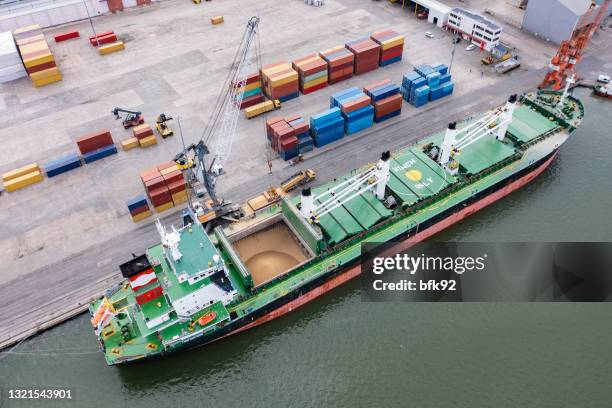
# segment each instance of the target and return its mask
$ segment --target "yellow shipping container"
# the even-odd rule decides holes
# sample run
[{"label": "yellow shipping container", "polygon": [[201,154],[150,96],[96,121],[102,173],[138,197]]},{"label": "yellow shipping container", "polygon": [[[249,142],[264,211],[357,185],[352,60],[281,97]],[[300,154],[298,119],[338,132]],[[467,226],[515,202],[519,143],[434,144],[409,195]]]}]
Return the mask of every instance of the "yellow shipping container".
[{"label": "yellow shipping container", "polygon": [[125,49],[124,43],[122,41],[118,41],[113,43],[105,45],[99,47],[99,54],[104,55],[119,51]]},{"label": "yellow shipping container", "polygon": [[43,86],[60,81],[62,80],[62,76],[63,75],[59,74],[57,75],[45,78],[38,80],[33,80],[33,83],[35,87],[39,87]]},{"label": "yellow shipping container", "polygon": [[23,61],[26,68],[29,68],[40,65],[50,62],[54,61],[54,59],[53,55],[49,52],[50,53],[39,56],[30,58],[25,58]]},{"label": "yellow shipping container", "polygon": [[270,78],[270,83],[272,87],[277,87],[293,82],[297,82],[298,80],[298,76],[297,72],[293,71],[293,72],[281,75],[277,77]]},{"label": "yellow shipping container", "polygon": [[15,179],[22,176],[32,172],[41,171],[40,166],[36,162],[31,164],[27,165],[17,169],[10,171],[6,173],[2,174],[2,179],[4,182]]},{"label": "yellow shipping container", "polygon": [[25,187],[32,184],[39,182],[43,180],[43,176],[41,172],[37,170],[37,171],[32,172],[13,179],[4,183],[6,191],[11,192]]},{"label": "yellow shipping container", "polygon": [[42,80],[51,77],[59,75],[61,76],[61,75],[58,68],[57,67],[53,67],[47,69],[30,74],[30,78],[34,81]]},{"label": "yellow shipping container", "polygon": [[49,51],[49,48],[47,43],[44,38],[41,40],[35,40],[23,45],[20,45],[19,48],[20,54],[25,55],[35,52],[44,51],[46,50]]},{"label": "yellow shipping container", "polygon": [[163,204],[159,206],[154,207],[157,213],[158,212],[162,212],[167,210],[173,207],[174,205],[174,204],[171,200],[170,202]]},{"label": "yellow shipping container", "polygon": [[262,86],[260,81],[257,81],[250,84],[247,84],[244,88],[245,93],[247,91],[249,91],[255,89]]},{"label": "yellow shipping container", "polygon": [[183,191],[178,193],[172,194],[172,199],[175,205],[178,205],[186,202],[187,200],[187,192],[185,191]]},{"label": "yellow shipping container", "polygon": [[149,210],[147,210],[143,212],[134,216],[132,216],[132,219],[134,222],[138,222],[152,215],[152,212]]},{"label": "yellow shipping container", "polygon": [[139,141],[141,147],[147,147],[152,146],[157,144],[157,140],[155,135],[152,135],[139,140],[141,141]]},{"label": "yellow shipping container", "polygon": [[164,169],[160,171],[161,175],[165,175],[180,169],[179,168],[178,165],[175,165],[168,168]]},{"label": "yellow shipping container", "polygon": [[132,137],[121,142],[122,149],[125,151],[128,151],[134,148],[139,146],[139,140],[134,137]]},{"label": "yellow shipping container", "polygon": [[383,43],[381,48],[384,50],[400,45],[404,43],[404,36],[402,35],[400,36],[395,38],[391,40],[386,41]]},{"label": "yellow shipping container", "polygon": [[247,118],[251,118],[274,109],[274,105],[273,101],[269,100],[268,101],[262,102],[253,106],[245,108],[245,115]]},{"label": "yellow shipping container", "polygon": [[211,19],[211,23],[215,25],[218,24],[220,24],[224,22],[224,17],[222,16],[213,16]]},{"label": "yellow shipping container", "polygon": [[328,78],[326,74],[325,76],[324,76],[308,82],[305,82],[303,85],[304,88],[307,88],[318,85],[322,83],[324,83],[328,81]]}]

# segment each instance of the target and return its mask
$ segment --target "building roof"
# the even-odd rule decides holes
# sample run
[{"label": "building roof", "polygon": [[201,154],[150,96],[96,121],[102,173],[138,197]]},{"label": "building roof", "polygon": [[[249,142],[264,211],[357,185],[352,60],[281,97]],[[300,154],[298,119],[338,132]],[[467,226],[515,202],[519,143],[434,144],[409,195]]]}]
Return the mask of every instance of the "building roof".
[{"label": "building roof", "polygon": [[436,0],[415,0],[415,2],[422,6],[427,8],[436,10],[442,13],[446,14],[450,12],[451,8],[444,4]]},{"label": "building roof", "polygon": [[486,18],[481,15],[467,10],[462,8],[456,7],[452,9],[453,12],[463,14],[485,25],[494,30],[498,30],[502,28],[501,27],[492,21]]},{"label": "building roof", "polygon": [[577,16],[581,16],[585,14],[589,9],[591,5],[591,0],[556,0]]}]

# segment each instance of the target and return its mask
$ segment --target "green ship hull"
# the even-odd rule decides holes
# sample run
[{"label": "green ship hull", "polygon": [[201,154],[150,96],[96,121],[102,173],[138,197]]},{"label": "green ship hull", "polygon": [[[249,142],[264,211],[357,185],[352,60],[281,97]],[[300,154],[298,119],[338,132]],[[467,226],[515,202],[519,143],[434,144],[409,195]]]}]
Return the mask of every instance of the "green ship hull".
[{"label": "green ship hull", "polygon": [[[207,232],[197,222],[169,232],[161,230],[162,242],[147,249],[145,256],[121,266],[127,281],[90,305],[93,324],[107,363],[111,365],[161,356],[204,345],[279,317],[359,275],[359,263],[362,243],[396,241],[409,245],[421,241],[466,217],[528,183],[551,163],[560,147],[579,124],[584,114],[581,102],[571,97],[560,103],[560,94],[551,92],[525,94],[520,98],[503,142],[492,137],[483,137],[453,156],[459,170],[453,176],[427,154],[442,144],[444,132],[429,136],[412,145],[392,153],[386,193],[398,204],[389,209],[370,192],[355,197],[312,223],[299,213],[300,196],[284,197],[280,203],[268,207],[239,222]],[[315,196],[350,178],[349,174],[314,189]]]}]

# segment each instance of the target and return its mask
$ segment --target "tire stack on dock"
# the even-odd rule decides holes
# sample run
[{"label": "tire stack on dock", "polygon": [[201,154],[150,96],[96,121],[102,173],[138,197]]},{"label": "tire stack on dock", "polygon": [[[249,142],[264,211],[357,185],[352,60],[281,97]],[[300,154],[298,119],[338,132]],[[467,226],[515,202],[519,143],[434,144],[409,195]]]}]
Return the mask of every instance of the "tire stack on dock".
[{"label": "tire stack on dock", "polygon": [[383,67],[392,63],[400,61],[402,57],[404,45],[404,36],[399,34],[393,30],[389,29],[371,34],[370,38],[381,46],[379,61],[379,66]]},{"label": "tire stack on dock", "polygon": [[28,75],[22,61],[13,36],[10,31],[0,33],[0,83],[3,83],[15,80],[19,78],[25,77]]},{"label": "tire stack on dock", "polygon": [[299,143],[298,139],[295,135],[295,131],[284,118],[270,118],[266,123],[267,135],[271,143],[272,148],[285,160],[289,160],[295,157],[299,154]]},{"label": "tire stack on dock", "polygon": [[371,98],[357,88],[350,88],[334,94],[330,98],[330,108],[336,107],[340,109],[342,117],[344,118],[344,131],[348,136],[372,126],[374,117],[374,108],[371,104]]},{"label": "tire stack on dock", "polygon": [[324,88],[328,85],[328,65],[326,61],[317,54],[313,53],[305,57],[293,61],[292,65],[299,75],[299,87],[301,92],[305,95]]},{"label": "tire stack on dock", "polygon": [[35,87],[39,87],[60,81],[62,76],[58,69],[53,55],[50,50],[49,46],[39,25],[32,25],[15,30],[14,35],[22,60],[27,72]]},{"label": "tire stack on dock", "polygon": [[2,180],[4,187],[7,192],[12,192],[43,180],[42,170],[37,163],[33,163],[3,174],[2,175]]},{"label": "tire stack on dock", "polygon": [[[241,99],[240,110],[254,105],[263,102],[265,98],[264,97],[263,93],[261,80],[261,76],[259,72],[248,75],[244,86],[242,90],[243,90],[242,101]],[[241,84],[232,84],[235,93],[241,90],[239,86]]]},{"label": "tire stack on dock", "polygon": [[312,138],[316,147],[320,147],[343,138],[344,134],[344,118],[339,107],[334,107],[319,114],[315,115],[310,118],[310,125]]},{"label": "tire stack on dock", "polygon": [[354,62],[354,71],[355,75],[358,75],[369,72],[378,68],[379,66],[379,57],[381,46],[370,38],[366,37],[351,41],[346,43],[346,48],[350,50],[355,55]]},{"label": "tire stack on dock", "polygon": [[145,196],[140,196],[134,198],[127,201],[127,206],[133,221],[136,222],[140,221],[152,215],[149,205]]},{"label": "tire stack on dock", "polygon": [[47,163],[43,166],[44,171],[47,177],[51,178],[82,166],[82,162],[80,157],[77,153],[73,153],[54,160]]},{"label": "tire stack on dock", "polygon": [[402,97],[400,94],[400,87],[388,79],[386,79],[370,85],[369,85],[364,88],[365,93],[371,98],[371,102],[374,107],[374,121],[378,123],[401,114],[402,102]]},{"label": "tire stack on dock", "polygon": [[444,64],[440,64],[432,66],[425,64],[416,65],[413,72],[404,75],[402,83],[402,88],[401,92],[404,99],[418,108],[430,101],[433,101],[453,93],[454,85],[451,80],[451,76],[448,72],[448,67]]},{"label": "tire stack on dock", "polygon": [[261,77],[264,87],[264,93],[271,99],[277,99],[282,102],[284,102],[295,98],[299,96],[299,77],[297,72],[293,69],[291,65],[285,62],[278,62],[264,66],[261,71]]},{"label": "tire stack on dock", "polygon": [[117,153],[117,149],[112,138],[110,131],[108,129],[104,129],[81,137],[76,140],[76,143],[81,154],[83,161],[87,164]]},{"label": "tire stack on dock", "polygon": [[319,52],[319,54],[328,64],[328,81],[330,85],[350,78],[353,76],[354,68],[354,61],[355,57],[354,54],[344,47],[340,46]]}]

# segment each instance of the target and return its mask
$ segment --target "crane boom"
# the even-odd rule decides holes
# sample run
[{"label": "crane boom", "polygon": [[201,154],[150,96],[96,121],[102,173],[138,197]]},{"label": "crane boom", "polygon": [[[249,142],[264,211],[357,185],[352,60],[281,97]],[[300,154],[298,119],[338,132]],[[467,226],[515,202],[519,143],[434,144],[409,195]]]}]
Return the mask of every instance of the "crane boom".
[{"label": "crane boom", "polygon": [[549,71],[538,88],[550,87],[554,90],[560,90],[564,85],[564,81],[568,78],[573,76],[575,66],[581,59],[584,51],[588,45],[593,35],[604,19],[607,10],[611,4],[612,0],[604,0],[598,7],[594,2],[588,11],[582,17],[576,29],[574,30],[570,39],[562,41],[556,54],[552,59],[549,65]]}]

